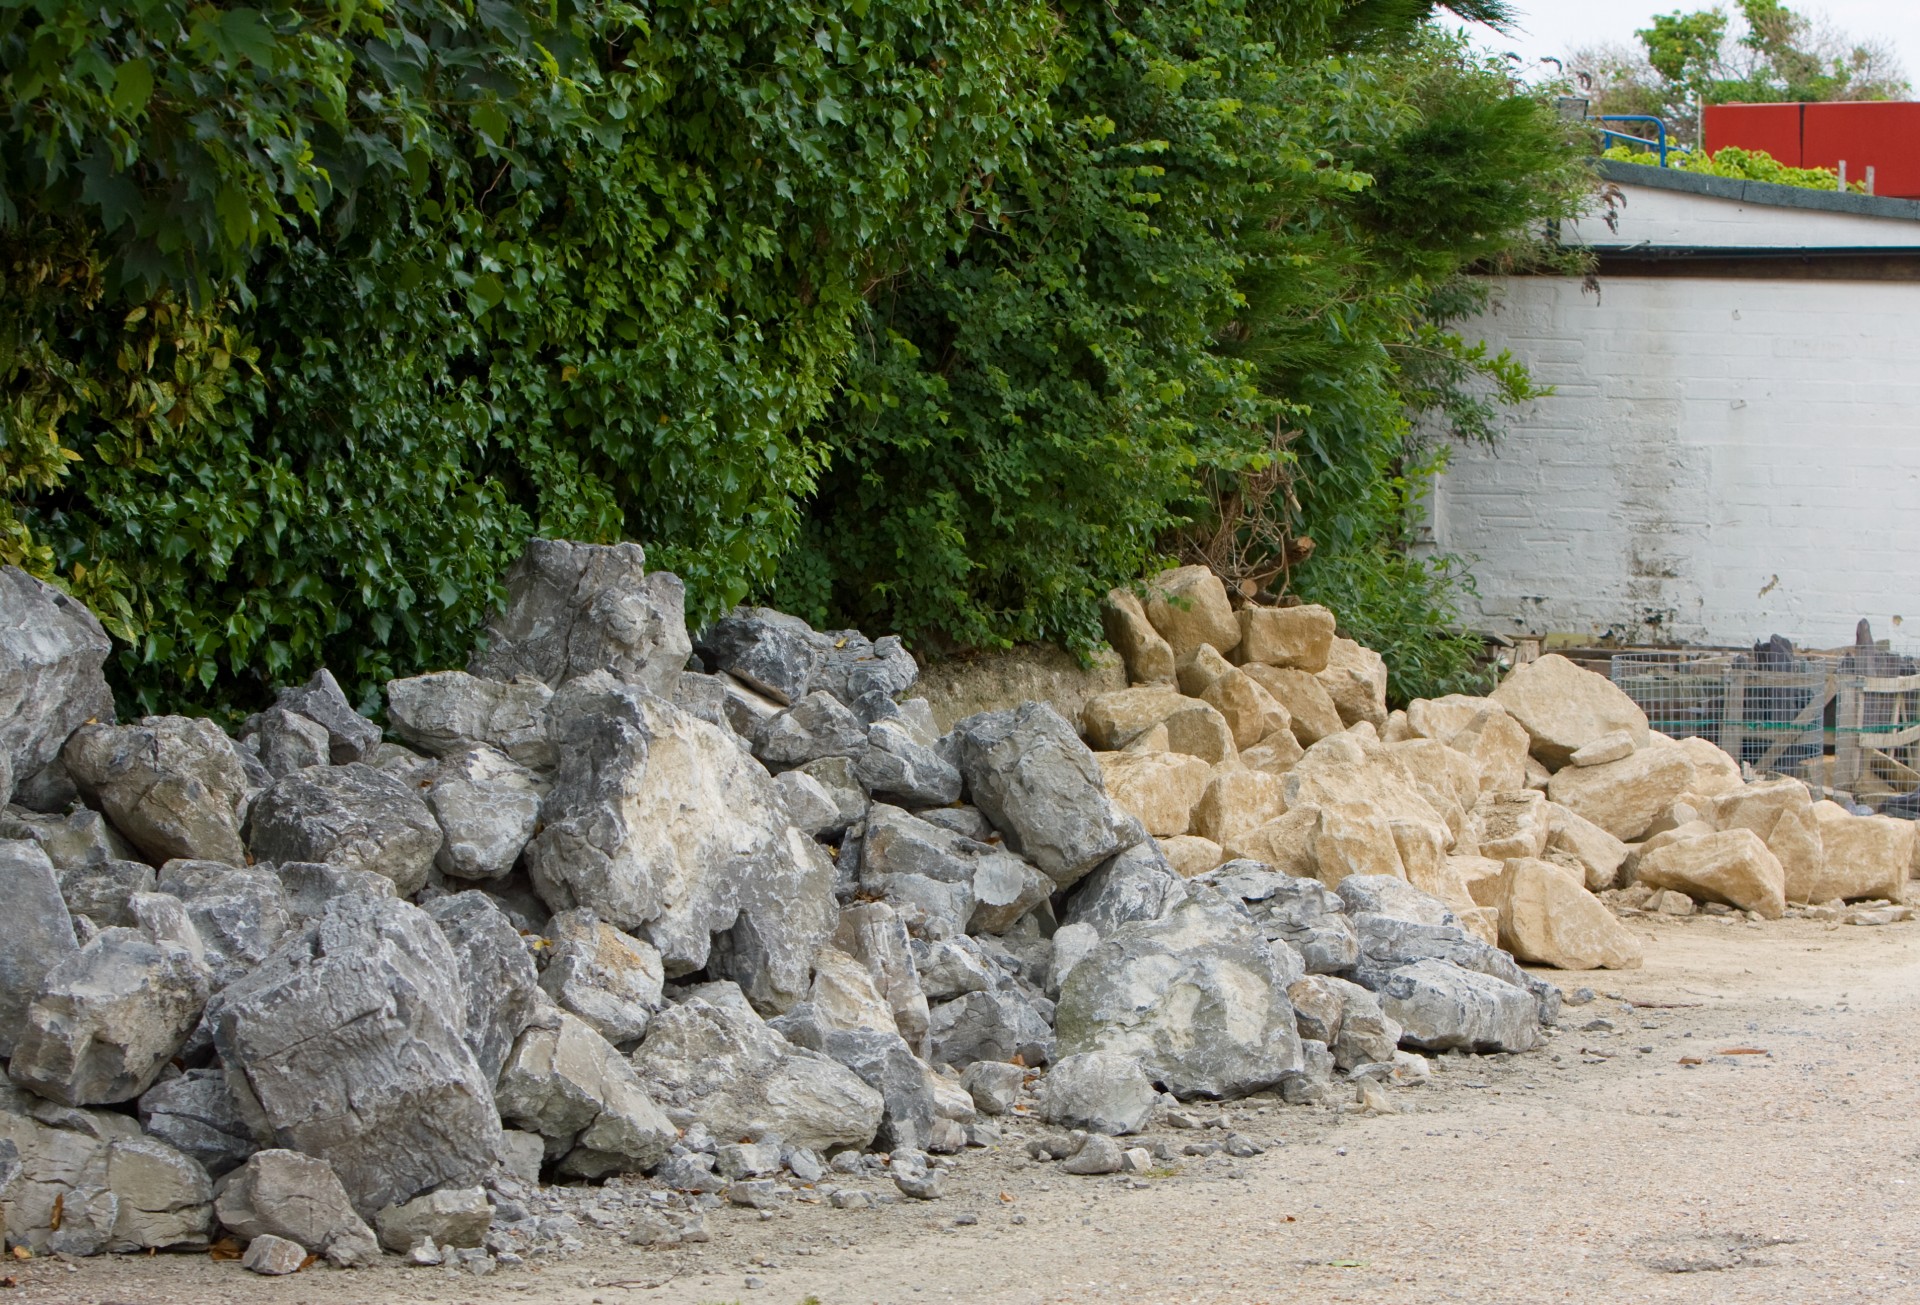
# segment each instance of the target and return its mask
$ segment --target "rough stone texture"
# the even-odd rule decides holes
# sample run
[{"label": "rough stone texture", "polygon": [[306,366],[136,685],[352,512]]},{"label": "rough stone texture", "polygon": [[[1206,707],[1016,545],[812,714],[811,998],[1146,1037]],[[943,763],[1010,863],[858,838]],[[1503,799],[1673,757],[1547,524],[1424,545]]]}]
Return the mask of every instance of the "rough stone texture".
[{"label": "rough stone texture", "polygon": [[242,869],[216,862],[174,861],[164,866],[156,882],[159,892],[179,899],[191,920],[198,950],[210,970],[212,990],[219,991],[255,968],[270,954],[293,923],[285,888],[271,866]]},{"label": "rough stone texture", "polygon": [[[1811,794],[1799,780],[1783,778],[1749,785],[1706,800],[1701,809],[1702,818],[1716,830],[1748,829],[1760,837],[1780,864],[1787,883],[1811,889],[1825,876],[1825,857],[1820,830],[1813,813]],[[1798,897],[1792,900],[1827,900]]]},{"label": "rough stone texture", "polygon": [[1304,750],[1290,728],[1268,736],[1252,747],[1242,751],[1238,760],[1247,768],[1281,776],[1292,769],[1302,758]]},{"label": "rough stone texture", "polygon": [[0,1154],[18,1162],[0,1165],[7,1240],[36,1254],[89,1255],[169,1248],[194,1249],[206,1246],[212,1227],[212,1186],[205,1171],[194,1160],[159,1141],[142,1135],[133,1119],[119,1114],[30,1105],[31,1099],[6,1087],[0,1101]]},{"label": "rough stone texture", "polygon": [[868,727],[852,710],[832,695],[818,690],[802,697],[792,705],[759,723],[752,741],[754,753],[772,772],[792,768],[830,756],[857,758],[866,748]]},{"label": "rough stone texture", "polygon": [[0,782],[0,807],[12,798],[16,785],[24,787],[57,758],[71,733],[90,721],[113,722],[115,703],[101,671],[112,645],[97,619],[79,602],[13,566],[0,567]]},{"label": "rough stone texture", "polygon": [[1024,1064],[1038,1067],[1054,1057],[1055,1038],[1046,1018],[1017,988],[1003,987],[970,993],[931,1008],[929,1033],[931,1062],[962,1069],[978,1060],[1009,1061],[1018,1055]]},{"label": "rough stone texture", "polygon": [[303,924],[317,918],[335,898],[350,894],[360,894],[386,899],[395,899],[397,895],[392,880],[371,871],[344,869],[323,863],[299,862],[283,862],[274,867],[285,893],[287,908],[295,920]]},{"label": "rough stone texture", "polygon": [[849,706],[874,691],[892,699],[912,687],[918,676],[918,667],[895,636],[870,641],[856,630],[817,632],[798,618],[767,609],[740,607],[701,633],[695,645],[710,668],[730,674],[782,705],[794,704],[811,691],[825,691]]},{"label": "rough stone texture", "polygon": [[1082,731],[1092,746],[1103,751],[1120,751],[1186,706],[1190,700],[1176,688],[1169,685],[1132,687],[1089,698],[1082,707],[1079,718]]},{"label": "rough stone texture", "polygon": [[1739,762],[1723,750],[1705,738],[1689,737],[1675,740],[1675,745],[1683,750],[1697,768],[1692,793],[1703,800],[1741,788],[1744,782]]},{"label": "rough stone texture", "polygon": [[152,861],[200,857],[240,866],[247,859],[239,832],[253,788],[237,746],[210,720],[158,715],[129,726],[87,725],[74,732],[59,757],[83,797],[106,813],[116,829]]},{"label": "rough stone texture", "polygon": [[678,1136],[631,1065],[599,1034],[571,1014],[561,1013],[551,1022],[531,1027],[522,1034],[500,1076],[495,1096],[506,1123],[544,1138],[547,1158],[560,1161],[562,1170],[585,1177],[650,1169],[662,1160]]},{"label": "rough stone texture", "polygon": [[1161,920],[1137,922],[1118,929],[1072,971],[1062,989],[1056,1020],[1062,1054],[1105,1050],[1135,1057],[1149,1076],[1180,1098],[1237,1096],[1270,1087],[1301,1066],[1293,1012],[1285,996],[1285,976],[1260,932],[1239,908],[1216,894],[1183,902]]},{"label": "rough stone texture", "polygon": [[1283,816],[1287,809],[1286,786],[1283,777],[1257,770],[1223,768],[1213,774],[1200,800],[1195,804],[1191,816],[1191,827],[1194,833],[1224,846],[1234,844],[1243,835]]},{"label": "rough stone texture", "polygon": [[8,1067],[13,1081],[65,1106],[82,1106],[130,1101],[144,1092],[185,1044],[206,1002],[210,988],[207,967],[187,948],[151,939],[132,929],[108,929],[49,971],[27,1012]]},{"label": "rough stone texture", "polygon": [[172,1077],[163,1077],[138,1099],[139,1117],[145,1132],[196,1160],[216,1180],[243,1164],[267,1139],[256,1136],[236,1106],[227,1087],[224,1071],[216,1067],[191,1069]]},{"label": "rough stone texture", "polygon": [[1645,958],[1642,946],[1605,905],[1570,874],[1559,867],[1537,859],[1520,858],[1508,860],[1498,893],[1499,944],[1521,962],[1578,970],[1639,968]]},{"label": "rough stone texture", "polygon": [[1767,918],[1778,918],[1784,913],[1786,876],[1781,864],[1756,833],[1744,827],[1679,839],[1642,855],[1637,866],[1638,882],[1652,888],[1679,891],[1698,900],[1719,902],[1757,912]]},{"label": "rough stone texture", "polygon": [[1549,803],[1547,812],[1549,831],[1546,847],[1550,853],[1558,853],[1580,864],[1584,885],[1591,891],[1597,892],[1614,886],[1629,852],[1627,844],[1583,817],[1556,803]]},{"label": "rough stone texture", "polygon": [[979,1112],[991,1116],[1001,1116],[1011,1112],[1018,1101],[1027,1071],[1023,1067],[1004,1062],[978,1061],[966,1068],[960,1080],[961,1087],[967,1091]]},{"label": "rough stone texture", "polygon": [[1471,828],[1481,855],[1497,860],[1541,857],[1546,850],[1552,826],[1546,798],[1535,790],[1519,789],[1486,794],[1471,812]]},{"label": "rough stone texture", "polygon": [[1634,841],[1644,836],[1659,815],[1690,789],[1696,773],[1684,750],[1668,745],[1643,748],[1622,759],[1590,766],[1567,766],[1555,774],[1547,789],[1551,799],[1624,841]]},{"label": "rough stone texture", "polygon": [[363,1216],[437,1187],[479,1182],[490,1172],[500,1133],[490,1084],[466,1042],[468,1008],[459,961],[429,915],[401,902],[352,893],[330,902],[321,917],[290,938],[258,969],[218,995],[207,1011],[213,1037],[243,1115],[283,1146],[328,1160]]},{"label": "rough stone texture", "polygon": [[1832,801],[1821,801],[1810,808],[1822,841],[1821,874],[1804,880],[1789,874],[1785,887],[1788,901],[1825,902],[1835,899],[1876,898],[1903,902],[1909,868],[1914,857],[1915,822],[1880,816],[1854,816]]},{"label": "rough stone texture", "polygon": [[891,1030],[857,1030],[828,1030],[814,1049],[851,1071],[882,1097],[883,1112],[873,1143],[877,1148],[895,1153],[904,1148],[926,1150],[932,1139],[936,1116],[934,1078],[926,1064],[917,1058],[902,1037]]},{"label": "rough stone texture", "polygon": [[1576,750],[1618,729],[1627,732],[1636,748],[1644,748],[1649,740],[1649,725],[1644,712],[1617,685],[1559,655],[1550,653],[1515,669],[1490,696],[1526,729],[1532,742],[1531,753],[1551,770],[1567,765]]},{"label": "rough stone texture", "polygon": [[1329,974],[1347,970],[1358,958],[1358,942],[1340,896],[1315,880],[1279,873],[1259,862],[1243,860],[1224,864],[1202,881],[1227,895],[1243,902],[1268,941],[1283,943],[1298,955],[1309,974]]},{"label": "rough stone texture", "polygon": [[377,1263],[381,1251],[372,1230],[356,1210],[333,1168],[324,1160],[287,1149],[267,1149],[253,1155],[220,1184],[214,1207],[222,1226],[243,1242],[267,1236],[287,1239],[343,1268]]},{"label": "rough stone texture", "polygon": [[476,1186],[435,1191],[403,1204],[388,1207],[375,1214],[375,1226],[380,1243],[388,1252],[403,1253],[426,1240],[441,1248],[477,1247],[481,1245],[492,1218],[492,1209],[482,1188]]},{"label": "rough stone texture", "polygon": [[1037,1101],[1041,1117],[1049,1124],[1112,1136],[1143,1132],[1149,1125],[1158,1094],[1137,1061],[1131,1057],[1100,1051],[1069,1055],[1052,1066],[1038,1088]]},{"label": "rough stone texture", "polygon": [[1632,754],[1636,745],[1632,735],[1627,729],[1619,729],[1601,736],[1575,750],[1568,759],[1571,765],[1581,767],[1605,764],[1624,759]]},{"label": "rough stone texture", "polygon": [[[920,979],[916,959],[918,944],[910,942],[906,927],[892,907],[882,902],[863,902],[842,908],[831,945],[860,962],[867,970],[883,1000],[893,1012],[897,1030],[919,1054],[926,1054],[929,1020],[929,1001]],[[955,952],[971,956],[958,942],[950,945]]]},{"label": "rough stone texture", "polygon": [[244,1269],[265,1276],[284,1276],[298,1272],[305,1264],[308,1252],[296,1243],[267,1233],[252,1240],[241,1257],[241,1264]]},{"label": "rough stone texture", "polygon": [[1321,605],[1286,607],[1247,606],[1237,613],[1241,636],[1234,650],[1236,661],[1294,669],[1317,675],[1327,668],[1337,627],[1333,612]]},{"label": "rough stone texture", "polygon": [[1298,877],[1320,877],[1318,853],[1322,821],[1321,808],[1310,804],[1294,804],[1284,816],[1240,835],[1221,849],[1226,861],[1249,860],[1267,865],[1287,875]]},{"label": "rough stone texture", "polygon": [[37,843],[61,875],[112,861],[124,861],[133,858],[134,850],[112,827],[99,812],[80,807],[56,814],[39,814],[17,807],[0,807],[0,840],[23,840]]},{"label": "rough stone texture", "polygon": [[[910,945],[912,961],[925,1001],[947,1001],[970,992],[991,990],[996,980],[979,948],[970,938],[934,941],[913,940]],[[860,911],[870,909],[868,904],[845,908],[843,920]]]},{"label": "rough stone texture", "polygon": [[423,796],[444,837],[434,862],[445,875],[468,880],[497,880],[509,875],[537,828],[543,793],[533,772],[490,746],[481,745],[447,756],[435,770]]},{"label": "rough stone texture", "polygon": [[1225,850],[1219,845],[1207,839],[1192,835],[1160,839],[1157,843],[1170,866],[1181,878],[1192,878],[1203,874],[1221,864],[1227,857]]},{"label": "rough stone texture", "polygon": [[1208,764],[1194,756],[1170,752],[1103,752],[1094,754],[1108,795],[1122,811],[1137,818],[1150,834],[1163,837],[1185,834],[1189,827],[1191,811],[1205,791],[1212,773]]},{"label": "rough stone texture", "polygon": [[789,1144],[823,1152],[870,1145],[881,1121],[883,1098],[847,1069],[824,1056],[794,1047],[760,1019],[733,984],[715,983],[701,986],[680,1003],[658,1014],[633,1063],[650,1095],[666,1105],[689,1110],[718,1137],[777,1136]]},{"label": "rough stone texture", "polygon": [[1044,987],[1048,996],[1056,1000],[1066,978],[1077,964],[1091,954],[1098,945],[1101,935],[1092,925],[1084,923],[1061,924],[1052,938],[1052,954]]},{"label": "rough stone texture", "polygon": [[[1386,1015],[1376,994],[1349,981],[1330,976],[1315,975],[1298,980],[1289,987],[1290,998],[1297,992],[1311,996],[1321,1015],[1318,1028],[1310,1029],[1305,1022],[1300,1022],[1301,1036],[1326,1042],[1337,1069],[1347,1073],[1367,1064],[1392,1063],[1402,1032],[1400,1024]],[[1330,1025],[1323,1020],[1329,999],[1338,1006],[1338,1016]],[[1315,985],[1311,990],[1302,990],[1308,984]],[[1296,998],[1296,1011],[1301,1009]]]},{"label": "rough stone texture", "polygon": [[1214,678],[1197,697],[1216,708],[1228,723],[1236,748],[1248,749],[1280,731],[1291,731],[1291,717],[1287,708],[1274,698],[1260,682],[1247,673],[1236,668],[1230,668]]},{"label": "rough stone texture", "polygon": [[275,705],[251,720],[251,732],[242,741],[257,751],[260,761],[270,775],[277,778],[310,766],[331,764],[331,737],[326,727],[308,717]]},{"label": "rough stone texture", "polygon": [[1118,588],[1109,592],[1102,614],[1104,627],[1108,640],[1124,661],[1130,681],[1141,684],[1172,684],[1175,679],[1175,659],[1172,647],[1153,627],[1138,596],[1128,589]]},{"label": "rough stone texture", "polygon": [[423,906],[451,948],[466,1001],[465,1040],[486,1082],[494,1084],[517,1038],[539,1015],[542,1004],[534,965],[517,930],[497,904],[484,893],[472,890],[428,901]]},{"label": "rough stone texture", "polygon": [[980,860],[975,866],[971,886],[974,905],[966,926],[967,932],[978,935],[999,935],[1009,931],[1030,912],[1046,903],[1055,890],[1055,882],[1024,861],[1010,855],[998,854]]},{"label": "rough stone texture", "polygon": [[556,911],[586,906],[611,925],[644,937],[659,950],[669,977],[707,966],[718,931],[727,931],[729,964],[754,968],[757,1000],[774,1009],[789,1005],[806,991],[811,956],[834,928],[833,867],[817,844],[785,824],[783,805],[770,777],[720,730],[649,694],[593,676],[564,688],[553,703],[554,738],[563,758],[542,812],[543,827],[524,857],[539,895]]},{"label": "rough stone texture", "polygon": [[812,775],[802,770],[791,770],[775,776],[775,785],[785,806],[787,818],[794,827],[813,837],[841,833],[859,816],[844,820],[838,798]]},{"label": "rough stone texture", "polygon": [[487,625],[487,648],[473,658],[467,670],[482,678],[505,681],[528,675],[555,688],[599,670],[669,699],[692,650],[685,623],[683,583],[668,572],[644,572],[644,551],[636,544],[599,545],[535,539],[507,574],[508,606]]},{"label": "rough stone texture", "polygon": [[1103,937],[1127,923],[1160,919],[1188,896],[1188,889],[1151,841],[1120,852],[1081,882],[1068,900],[1060,921],[1061,925],[1087,924]]},{"label": "rough stone texture", "polygon": [[1334,702],[1341,719],[1349,726],[1365,721],[1382,728],[1388,720],[1387,699],[1388,672],[1384,657],[1352,640],[1336,637],[1330,643],[1326,667],[1316,674]]},{"label": "rough stone texture", "polygon": [[1144,608],[1148,620],[1173,649],[1176,665],[1192,655],[1200,644],[1209,644],[1222,653],[1231,652],[1241,641],[1241,629],[1221,579],[1205,566],[1187,566],[1164,571],[1150,582]]},{"label": "rough stone texture", "polygon": [[845,758],[827,758],[800,768],[794,773],[804,775],[816,781],[835,804],[837,811],[834,828],[843,829],[865,819],[870,799],[855,774],[853,762]]},{"label": "rough stone texture", "polygon": [[1346,728],[1327,689],[1314,674],[1300,669],[1274,667],[1261,663],[1246,663],[1242,672],[1258,683],[1288,711],[1291,730],[1302,747],[1310,747],[1322,739],[1341,732]]},{"label": "rough stone texture", "polygon": [[805,1023],[822,1030],[870,1029],[890,1033],[898,1033],[892,1009],[881,995],[872,975],[861,961],[829,945],[816,956],[814,979],[806,1002],[772,1022],[791,1040],[809,1045],[787,1032],[783,1022],[802,1010],[810,1013]]},{"label": "rough stone texture", "polygon": [[[1331,885],[1351,874],[1380,874],[1413,879],[1439,865],[1457,835],[1428,797],[1436,794],[1431,784],[1417,781],[1398,751],[1408,744],[1382,745],[1353,734],[1342,734],[1313,746],[1285,779],[1289,817],[1306,806],[1320,809],[1319,828],[1312,841],[1311,872]],[[1274,860],[1275,868],[1290,868]]]},{"label": "rough stone texture", "polygon": [[539,985],[563,1009],[574,1014],[613,1044],[633,1044],[643,1036],[654,1012],[663,1006],[664,967],[654,947],[599,920],[590,910],[578,909],[554,915],[545,932],[550,945]]},{"label": "rough stone texture", "polygon": [[1056,711],[1036,702],[1011,711],[973,716],[955,726],[956,753],[974,802],[1004,835],[1010,848],[1036,865],[1061,888],[1069,887],[1102,861],[1145,836],[1138,824],[1116,809],[1106,793],[1092,753]]},{"label": "rough stone texture", "polygon": [[931,748],[915,739],[908,726],[894,720],[875,722],[867,731],[865,748],[855,763],[854,774],[858,784],[875,798],[900,803],[913,807],[942,807],[958,801],[962,792],[962,778],[957,768]]},{"label": "rough stone texture", "polygon": [[402,739],[431,756],[452,756],[482,744],[496,749],[520,764],[537,769],[549,768],[557,761],[546,733],[545,713],[553,690],[539,678],[525,677],[511,681],[485,680],[461,671],[447,671],[388,682],[386,688],[389,724]]},{"label": "rough stone texture", "polygon": [[1384,1014],[1402,1026],[1401,1043],[1426,1052],[1465,1049],[1482,1053],[1531,1050],[1542,1042],[1537,1003],[1523,988],[1438,960],[1421,960],[1394,970],[1379,991]]},{"label": "rough stone texture", "polygon": [[1495,703],[1487,703],[1485,709],[1475,714],[1466,726],[1445,741],[1448,746],[1468,757],[1480,768],[1482,793],[1528,789],[1544,790],[1546,784],[1544,768],[1538,784],[1530,782],[1528,765],[1539,766],[1529,754],[1530,738],[1523,727]]},{"label": "rough stone texture", "polygon": [[250,847],[260,860],[325,863],[343,869],[372,871],[391,879],[400,895],[409,896],[423,888],[444,839],[440,825],[417,793],[400,780],[361,763],[310,769],[278,779],[255,800],[249,825]]},{"label": "rough stone texture", "polygon": [[38,844],[22,840],[0,840],[0,884],[4,884],[8,916],[7,927],[0,930],[0,1056],[12,1056],[29,1008],[47,974],[77,949],[72,921],[48,857]]},{"label": "rough stone texture", "polygon": [[324,728],[328,735],[329,760],[337,765],[371,760],[383,736],[379,726],[355,712],[330,670],[321,667],[303,686],[284,688],[277,695],[276,706],[309,719]]}]

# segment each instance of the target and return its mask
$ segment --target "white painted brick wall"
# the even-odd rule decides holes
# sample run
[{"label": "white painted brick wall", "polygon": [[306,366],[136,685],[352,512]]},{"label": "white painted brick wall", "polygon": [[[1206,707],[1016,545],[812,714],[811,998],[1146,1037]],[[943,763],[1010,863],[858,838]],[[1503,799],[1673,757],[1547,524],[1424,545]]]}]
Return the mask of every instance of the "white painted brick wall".
[{"label": "white painted brick wall", "polygon": [[1920,283],[1604,277],[1598,298],[1571,279],[1513,278],[1501,282],[1497,307],[1474,328],[1494,347],[1510,349],[1558,392],[1521,412],[1498,447],[1457,450],[1435,489],[1431,510],[1437,547],[1470,557],[1480,596],[1467,604],[1473,625],[1509,633],[1555,633],[1740,644],[1778,632],[1813,647],[1850,642],[1857,619],[1869,617],[1877,635],[1908,642],[1903,620],[1920,617]]}]

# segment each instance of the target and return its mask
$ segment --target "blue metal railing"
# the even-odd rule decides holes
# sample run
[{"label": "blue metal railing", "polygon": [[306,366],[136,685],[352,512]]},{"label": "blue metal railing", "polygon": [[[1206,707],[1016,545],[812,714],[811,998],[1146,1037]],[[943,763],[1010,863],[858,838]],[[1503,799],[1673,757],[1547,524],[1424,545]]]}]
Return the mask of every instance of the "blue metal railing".
[{"label": "blue metal railing", "polygon": [[1656,136],[1649,138],[1603,128],[1601,146],[1602,152],[1612,147],[1616,140],[1649,146],[1657,151],[1660,167],[1666,167],[1670,150],[1683,153],[1685,147],[1669,145],[1666,125],[1660,118],[1650,115],[1596,115],[1595,120],[1602,123],[1617,122],[1649,123],[1655,127]]}]

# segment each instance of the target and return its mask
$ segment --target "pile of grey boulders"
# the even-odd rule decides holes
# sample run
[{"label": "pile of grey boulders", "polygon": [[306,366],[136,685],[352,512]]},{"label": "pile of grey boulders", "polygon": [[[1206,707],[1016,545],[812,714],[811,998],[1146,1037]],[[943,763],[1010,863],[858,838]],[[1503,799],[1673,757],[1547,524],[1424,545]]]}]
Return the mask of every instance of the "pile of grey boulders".
[{"label": "pile of grey boulders", "polygon": [[1069,1172],[1114,1173],[1144,1162],[1112,1141],[1187,1101],[1275,1093],[1290,1102],[1341,1104],[1413,1052],[1530,1050],[1560,998],[1403,874],[1349,874],[1331,885],[1243,856],[1183,877],[1139,818],[1118,804],[1080,731],[1042,703],[975,715],[940,735],[899,640],[816,630],[787,614],[743,607],[690,638],[678,579],[644,570],[641,548],[535,541],[508,577],[509,600],[468,667],[390,682],[383,728],[357,712],[324,669],[229,736],[210,721],[162,715],[119,725],[101,672],[109,641],[79,605],[9,568],[0,583],[0,862],[13,920],[0,937],[0,1207],[9,1244],[76,1255],[237,1242],[259,1273],[398,1257],[483,1271],[578,1247],[579,1220],[547,1199],[545,1183],[587,1184],[650,1245],[705,1240],[701,1211],[723,1204],[770,1209],[800,1186],[883,1172],[908,1199],[938,1198],[959,1154],[1000,1141],[999,1119],[1030,1114],[1070,1131]]}]

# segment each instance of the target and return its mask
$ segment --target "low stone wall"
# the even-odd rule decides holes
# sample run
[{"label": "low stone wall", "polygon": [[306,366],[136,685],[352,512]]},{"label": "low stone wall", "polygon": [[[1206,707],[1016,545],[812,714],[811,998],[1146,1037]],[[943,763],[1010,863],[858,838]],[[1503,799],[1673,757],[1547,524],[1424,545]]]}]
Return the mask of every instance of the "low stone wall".
[{"label": "low stone wall", "polygon": [[1002,710],[1030,701],[1047,703],[1070,722],[1078,723],[1081,708],[1090,697],[1128,687],[1127,673],[1118,655],[1103,648],[1090,665],[1083,667],[1074,655],[1051,645],[1027,644],[1008,650],[923,664],[916,691],[930,702],[938,730],[944,734],[959,720],[978,712]]}]

